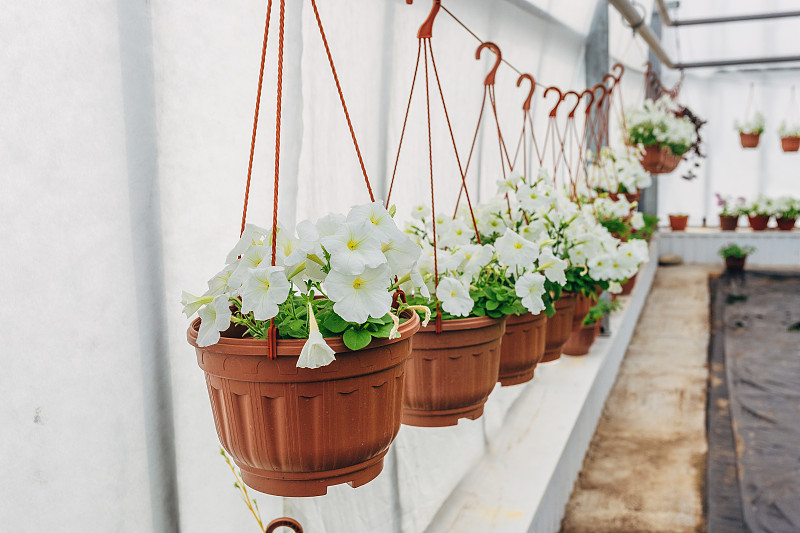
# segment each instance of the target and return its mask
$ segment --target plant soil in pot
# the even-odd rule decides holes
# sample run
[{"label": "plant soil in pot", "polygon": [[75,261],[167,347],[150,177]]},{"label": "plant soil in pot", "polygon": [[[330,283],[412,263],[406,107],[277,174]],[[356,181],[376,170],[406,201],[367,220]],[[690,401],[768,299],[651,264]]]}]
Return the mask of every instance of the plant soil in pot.
[{"label": "plant soil in pot", "polygon": [[740,132],[740,143],[743,148],[755,148],[759,145],[760,137],[760,133],[748,133]]},{"label": "plant soil in pot", "polygon": [[554,361],[560,358],[563,347],[572,331],[574,310],[576,301],[576,295],[565,293],[554,304],[556,312],[553,316],[548,318],[547,323],[545,352],[541,362],[549,362]]},{"label": "plant soil in pot", "polygon": [[791,231],[795,227],[797,218],[785,218],[781,217],[779,218],[775,218],[779,229],[785,231]]},{"label": "plant soil in pot", "polygon": [[624,283],[622,285],[622,290],[620,294],[623,296],[629,296],[632,292],[636,284],[638,272],[635,274]]},{"label": "plant soil in pot", "polygon": [[733,273],[739,273],[743,272],[745,265],[746,260],[746,256],[742,257],[735,257],[731,256],[725,258],[726,271]]},{"label": "plant soil in pot", "polygon": [[793,136],[782,137],[781,142],[782,150],[785,152],[798,152],[800,149],[800,137]]},{"label": "plant soil in pot", "polygon": [[564,355],[579,356],[588,354],[600,331],[601,323],[597,322],[593,324],[582,326],[572,332],[563,349]]},{"label": "plant soil in pot", "polygon": [[761,231],[766,230],[769,222],[770,217],[766,215],[749,215],[748,217],[749,223],[753,231]]},{"label": "plant soil in pot", "polygon": [[669,215],[669,219],[670,225],[672,231],[685,231],[688,223],[688,216],[682,215]]},{"label": "plant soil in pot", "polygon": [[411,349],[411,338],[421,325],[416,313],[407,313],[408,320],[399,327],[400,339],[374,339],[365,349],[350,352],[339,337],[325,340],[336,353],[336,360],[326,366],[314,369],[295,367],[305,339],[278,339],[277,358],[267,358],[267,341],[262,339],[222,337],[218,343],[202,348],[197,346],[199,318],[192,323],[187,334],[189,343],[195,346],[198,363],[205,373],[215,423],[220,442],[242,471],[242,477],[247,485],[260,492],[287,497],[325,495],[329,486],[346,482],[355,488],[369,482],[381,472],[384,458],[399,429],[401,417],[405,369]]},{"label": "plant soil in pot", "polygon": [[642,155],[641,163],[645,170],[653,174],[657,174],[670,173],[676,169],[682,158],[672,153],[668,147],[651,145],[645,147],[643,157]]},{"label": "plant soil in pot", "polygon": [[535,368],[544,353],[546,332],[547,316],[543,312],[536,315],[528,313],[520,316],[511,315],[507,317],[505,331],[501,345],[501,354],[498,380],[502,386],[516,385],[530,381],[534,375]]},{"label": "plant soil in pot", "polygon": [[506,318],[471,317],[462,319],[444,320],[442,324],[443,331],[437,334],[433,323],[421,329],[414,339],[413,349],[406,368],[405,392],[403,402],[402,424],[427,427],[439,427],[456,425],[461,418],[476,419],[483,414],[484,404],[498,380],[502,338],[505,331]]},{"label": "plant soil in pot", "polygon": [[737,227],[738,223],[739,215],[719,215],[720,222],[720,226],[723,231],[735,231]]}]

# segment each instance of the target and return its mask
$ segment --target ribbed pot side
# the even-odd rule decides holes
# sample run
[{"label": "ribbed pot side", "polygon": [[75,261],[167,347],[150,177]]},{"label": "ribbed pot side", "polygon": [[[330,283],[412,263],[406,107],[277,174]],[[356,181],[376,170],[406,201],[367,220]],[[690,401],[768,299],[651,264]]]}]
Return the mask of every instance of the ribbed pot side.
[{"label": "ribbed pot side", "polygon": [[635,287],[637,280],[638,272],[635,274],[624,283],[621,286],[622,290],[620,295],[627,296],[631,295]]},{"label": "ribbed pot side", "polygon": [[505,333],[502,339],[500,363],[498,380],[502,386],[507,386],[520,384],[530,381],[534,375],[535,368],[544,353],[547,317],[545,313],[534,315],[528,313],[520,316],[511,315],[507,317]]},{"label": "ribbed pot side", "polygon": [[572,330],[572,322],[576,300],[576,295],[565,293],[554,305],[556,311],[554,315],[547,320],[545,353],[540,362],[549,362],[554,361],[560,358],[563,346],[569,337]]},{"label": "ribbed pot side", "polygon": [[443,331],[437,334],[433,323],[421,329],[415,337],[412,353],[407,365],[403,407],[402,424],[427,427],[455,426],[460,418],[476,419],[482,415],[485,402],[498,380],[501,340],[505,331],[506,318],[473,317],[469,318],[442,321]]},{"label": "ribbed pot side", "polygon": [[585,296],[581,293],[577,293],[575,307],[573,312],[572,327],[573,331],[582,327],[583,321],[595,302],[595,298]]},{"label": "ribbed pot side", "polygon": [[573,331],[564,346],[563,351],[564,355],[576,356],[580,356],[588,354],[600,331],[601,324],[598,322],[594,324],[585,326]]},{"label": "ribbed pot side", "polygon": [[336,354],[336,360],[329,365],[315,369],[297,368],[296,363],[305,340],[286,339],[277,341],[278,358],[267,359],[267,341],[248,338],[222,338],[217,344],[202,348],[196,344],[199,319],[193,322],[187,333],[188,340],[196,349],[198,363],[205,373],[217,433],[222,445],[241,469],[244,482],[256,491],[288,497],[325,495],[329,486],[346,482],[356,488],[375,478],[382,470],[384,457],[399,430],[406,363],[411,351],[411,339],[421,323],[415,313],[409,313],[407,321],[400,326],[400,339],[374,339],[367,348],[359,351],[349,351],[340,338],[326,339]]}]

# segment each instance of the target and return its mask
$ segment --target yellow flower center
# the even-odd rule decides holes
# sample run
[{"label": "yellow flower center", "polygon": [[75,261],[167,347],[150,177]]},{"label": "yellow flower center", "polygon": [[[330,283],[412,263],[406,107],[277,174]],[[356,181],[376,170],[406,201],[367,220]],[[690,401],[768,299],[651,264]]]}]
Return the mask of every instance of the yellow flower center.
[{"label": "yellow flower center", "polygon": [[517,242],[514,244],[514,248],[520,250],[518,249],[522,249],[523,245],[521,242]]},{"label": "yellow flower center", "polygon": [[454,291],[451,291],[451,297],[456,297],[457,295],[456,291],[452,290]]},{"label": "yellow flower center", "polygon": [[353,288],[357,290],[359,290],[362,286],[364,283],[364,281],[362,279],[358,278],[353,281]]},{"label": "yellow flower center", "polygon": [[373,214],[372,216],[371,214],[370,220],[374,225],[378,226],[380,223],[381,219],[376,217],[377,216]]},{"label": "yellow flower center", "polygon": [[350,250],[354,250],[358,248],[358,242],[354,240],[350,240],[349,242],[348,240],[347,246]]},{"label": "yellow flower center", "polygon": [[381,251],[384,253],[390,250],[391,248],[389,243],[383,243],[381,246]]},{"label": "yellow flower center", "polygon": [[270,286],[270,284],[268,280],[263,280],[262,283],[264,290],[269,290]]}]

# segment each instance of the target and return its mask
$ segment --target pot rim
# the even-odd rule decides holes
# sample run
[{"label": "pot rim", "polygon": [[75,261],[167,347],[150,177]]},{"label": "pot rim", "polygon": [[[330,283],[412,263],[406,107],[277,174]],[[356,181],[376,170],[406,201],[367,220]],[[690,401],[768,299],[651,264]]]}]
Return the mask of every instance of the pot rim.
[{"label": "pot rim", "polygon": [[[199,317],[191,322],[187,332],[187,338],[189,343],[196,348],[214,351],[223,351],[227,353],[239,353],[243,355],[267,355],[267,339],[221,337],[216,344],[205,347],[199,347],[196,343],[200,321]],[[400,337],[395,339],[381,338],[374,338],[364,349],[355,351],[347,347],[341,337],[329,337],[324,340],[336,354],[366,351],[375,348],[392,344],[406,340],[416,333],[420,328],[421,323],[418,315],[415,311],[407,309],[400,314],[407,317],[406,321],[399,326]],[[277,339],[277,357],[298,357],[307,339]]]},{"label": "pot rim", "polygon": [[[495,325],[506,320],[507,316],[497,318],[492,318],[487,316],[481,317],[471,317],[446,320],[442,320],[442,331],[457,331],[487,327]],[[433,320],[427,326],[419,328],[421,332],[435,332],[435,324]]]}]

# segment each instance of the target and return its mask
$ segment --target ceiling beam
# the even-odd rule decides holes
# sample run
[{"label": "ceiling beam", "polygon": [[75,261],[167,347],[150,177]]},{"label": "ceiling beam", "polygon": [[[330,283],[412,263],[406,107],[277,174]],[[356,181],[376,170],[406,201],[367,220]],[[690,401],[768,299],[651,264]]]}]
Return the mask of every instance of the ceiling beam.
[{"label": "ceiling beam", "polygon": [[766,20],[793,17],[800,17],[800,11],[792,11],[729,16],[725,17],[717,17],[677,20],[671,18],[664,0],[655,0],[658,10],[665,25],[672,27],[737,22]]}]

